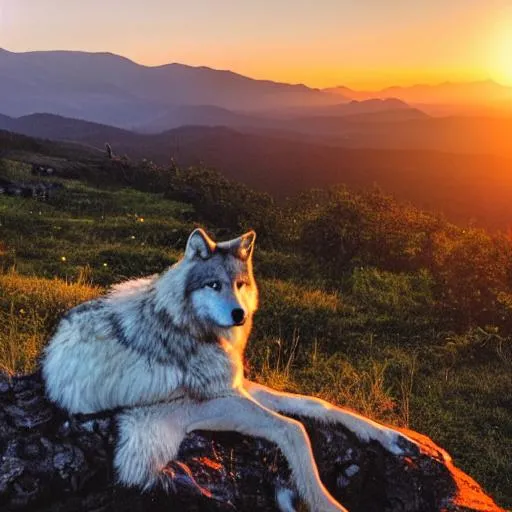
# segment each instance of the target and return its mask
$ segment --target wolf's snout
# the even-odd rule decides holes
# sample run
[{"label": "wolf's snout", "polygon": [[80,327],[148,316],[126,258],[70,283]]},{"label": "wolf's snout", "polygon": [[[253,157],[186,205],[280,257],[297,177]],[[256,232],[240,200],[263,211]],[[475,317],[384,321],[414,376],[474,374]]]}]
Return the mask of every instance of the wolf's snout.
[{"label": "wolf's snout", "polygon": [[235,325],[242,325],[244,324],[246,319],[246,315],[244,310],[240,308],[234,308],[231,313],[233,321],[234,321]]}]

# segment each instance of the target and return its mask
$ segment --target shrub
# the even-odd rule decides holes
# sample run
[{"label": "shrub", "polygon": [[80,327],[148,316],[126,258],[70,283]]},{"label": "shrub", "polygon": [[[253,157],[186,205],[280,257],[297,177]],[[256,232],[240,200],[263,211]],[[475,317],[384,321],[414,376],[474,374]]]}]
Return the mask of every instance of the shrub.
[{"label": "shrub", "polygon": [[376,190],[364,193],[351,193],[341,187],[325,191],[314,191],[310,196],[304,195],[299,203],[301,208],[308,209],[309,215],[302,217],[302,227],[299,237],[299,242],[303,250],[324,261],[335,275],[355,266],[376,266],[383,269],[397,272],[415,270],[425,265],[429,259],[432,235],[444,226],[441,220],[409,206],[400,204]]},{"label": "shrub", "polygon": [[444,311],[462,328],[477,324],[483,325],[490,324],[504,325],[506,322],[500,302],[500,297],[505,297],[511,290],[510,272],[512,259],[512,245],[509,240],[501,236],[492,236],[479,228],[440,233],[436,236],[433,253],[432,271],[436,282],[437,294]]},{"label": "shrub", "polygon": [[273,200],[268,194],[258,193],[241,184],[230,181],[217,172],[206,168],[191,168],[184,171],[174,167],[174,172],[168,186],[165,196],[169,198],[192,204],[201,219],[220,228],[224,228],[228,233],[236,234],[251,228],[257,231],[260,242],[269,243],[275,241],[280,231],[279,228],[280,220]]}]

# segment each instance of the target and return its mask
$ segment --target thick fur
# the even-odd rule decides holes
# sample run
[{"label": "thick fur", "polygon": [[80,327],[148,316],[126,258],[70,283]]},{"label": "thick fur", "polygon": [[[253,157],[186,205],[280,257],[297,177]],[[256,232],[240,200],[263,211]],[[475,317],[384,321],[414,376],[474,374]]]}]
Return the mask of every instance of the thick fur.
[{"label": "thick fur", "polygon": [[[252,270],[252,257],[255,235],[252,231],[232,241],[216,244],[199,228],[190,235],[183,259],[160,275],[116,285],[107,296],[83,304],[69,311],[60,323],[44,354],[43,373],[49,398],[71,413],[92,413],[119,408],[119,437],[114,462],[119,481],[126,485],[150,488],[158,482],[168,485],[169,479],[162,470],[176,455],[181,442],[187,433],[197,429],[233,431],[266,438],[278,445],[289,462],[298,492],[313,511],[344,511],[321,483],[306,432],[300,423],[281,414],[298,414],[345,425],[364,441],[377,440],[394,453],[401,453],[400,444],[404,442],[399,433],[359,416],[317,399],[278,392],[243,379],[243,355],[258,302],[258,293]],[[280,497],[281,509],[290,509]]]}]

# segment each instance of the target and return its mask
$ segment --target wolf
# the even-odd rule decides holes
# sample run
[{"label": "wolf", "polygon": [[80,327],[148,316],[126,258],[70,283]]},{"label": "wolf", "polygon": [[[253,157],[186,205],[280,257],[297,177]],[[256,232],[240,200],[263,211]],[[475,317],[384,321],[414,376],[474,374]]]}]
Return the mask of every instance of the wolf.
[{"label": "wolf", "polygon": [[[319,399],[276,391],[245,379],[243,369],[244,352],[258,305],[258,292],[253,273],[254,232],[250,231],[235,239],[216,243],[199,227],[189,235],[183,258],[159,275],[128,281],[114,287],[104,296],[77,306],[63,317],[43,354],[42,371],[49,399],[72,414],[89,414],[112,410],[117,410],[118,436],[114,456],[114,465],[118,481],[127,486],[137,486],[146,491],[166,481],[165,466],[176,457],[181,441],[193,430],[232,431],[267,439],[278,446],[288,461],[296,491],[313,512],[345,511],[321,482],[308,437],[303,425],[286,415],[300,415],[347,427],[362,441],[376,440],[392,453],[401,454],[410,441],[396,431]],[[277,496],[282,510],[293,509]]]}]

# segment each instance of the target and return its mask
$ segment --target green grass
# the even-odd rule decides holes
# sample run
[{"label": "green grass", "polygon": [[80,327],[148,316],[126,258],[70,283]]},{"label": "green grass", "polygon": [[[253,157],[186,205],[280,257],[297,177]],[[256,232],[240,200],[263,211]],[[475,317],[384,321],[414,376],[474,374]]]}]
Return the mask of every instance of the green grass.
[{"label": "green grass", "polygon": [[[438,321],[431,277],[427,272],[392,272],[366,267],[349,270],[337,280],[323,277],[321,265],[299,253],[277,245],[271,250],[258,248],[254,256],[261,302],[248,352],[250,376],[277,388],[313,394],[389,423],[409,426],[426,434],[449,450],[458,465],[478,480],[503,506],[512,506],[512,425],[512,340],[492,327],[452,333]],[[124,279],[159,272],[177,260],[193,225],[188,219],[195,213],[189,205],[165,199],[162,194],[150,194],[128,189],[96,188],[78,181],[65,180],[65,188],[46,203],[0,195],[0,367],[16,373],[33,370],[39,354],[61,315],[70,307],[99,294],[106,286]],[[29,178],[27,165],[8,163],[7,174],[11,179]]]},{"label": "green grass", "polygon": [[47,204],[29,199],[0,196],[0,238],[4,247],[0,259],[0,264],[4,269],[15,268],[23,274],[74,279],[87,267],[92,281],[104,285],[135,275],[144,275],[156,272],[175,261],[178,255],[177,248],[184,243],[192,225],[179,219],[191,209],[183,204],[165,200],[160,195],[143,193],[131,190],[98,190],[76,182],[66,182],[66,189],[59,192]]}]

